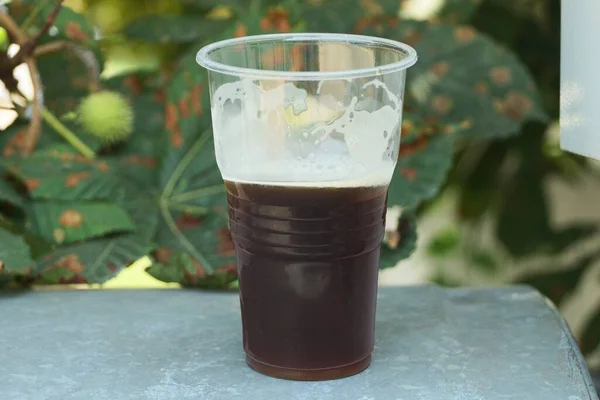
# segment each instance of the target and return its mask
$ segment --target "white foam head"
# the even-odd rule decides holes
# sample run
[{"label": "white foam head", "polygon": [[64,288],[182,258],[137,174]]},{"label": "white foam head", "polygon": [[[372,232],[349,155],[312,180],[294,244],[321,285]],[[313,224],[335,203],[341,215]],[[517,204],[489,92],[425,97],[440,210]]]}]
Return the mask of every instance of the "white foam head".
[{"label": "white foam head", "polygon": [[224,179],[245,182],[297,186],[351,187],[388,185],[391,179],[399,150],[402,103],[399,95],[393,93],[381,80],[371,79],[358,85],[355,81],[324,81],[310,88],[312,95],[301,84],[289,82],[258,82],[246,79],[220,85],[211,95],[213,123],[217,161]]}]

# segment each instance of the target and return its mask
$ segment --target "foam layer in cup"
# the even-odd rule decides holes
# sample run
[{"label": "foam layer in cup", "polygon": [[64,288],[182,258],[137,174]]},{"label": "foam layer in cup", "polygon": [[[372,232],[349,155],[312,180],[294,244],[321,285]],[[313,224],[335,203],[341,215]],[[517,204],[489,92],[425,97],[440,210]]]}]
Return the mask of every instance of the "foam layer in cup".
[{"label": "foam layer in cup", "polygon": [[[328,187],[386,186],[391,180],[399,148],[402,107],[401,101],[379,80],[371,80],[356,91],[358,95],[339,101],[339,89],[335,97],[320,85],[314,96],[289,82],[267,89],[257,86],[250,80],[241,80],[236,82],[223,84],[212,94],[212,110],[217,160],[224,179],[232,181],[287,186]],[[350,89],[345,91],[342,83],[342,93],[351,93]]]}]

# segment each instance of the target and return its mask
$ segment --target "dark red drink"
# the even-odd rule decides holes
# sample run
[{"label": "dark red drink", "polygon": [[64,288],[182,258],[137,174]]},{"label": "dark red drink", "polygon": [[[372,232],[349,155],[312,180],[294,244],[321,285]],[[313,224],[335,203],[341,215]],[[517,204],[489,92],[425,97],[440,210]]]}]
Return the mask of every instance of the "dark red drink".
[{"label": "dark red drink", "polygon": [[252,184],[226,181],[231,229],[236,248],[238,266],[244,343],[248,364],[258,371],[277,377],[304,380],[318,380],[338,378],[358,373],[369,365],[374,342],[374,327],[380,245],[384,235],[387,187],[359,187],[339,188],[299,187]]}]

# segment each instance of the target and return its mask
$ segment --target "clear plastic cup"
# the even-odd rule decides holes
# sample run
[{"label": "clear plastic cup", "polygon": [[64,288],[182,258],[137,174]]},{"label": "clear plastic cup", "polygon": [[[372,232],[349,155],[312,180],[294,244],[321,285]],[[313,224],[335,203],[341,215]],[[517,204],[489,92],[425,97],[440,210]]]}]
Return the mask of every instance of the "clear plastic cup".
[{"label": "clear plastic cup", "polygon": [[368,367],[374,343],[374,328],[380,247],[384,234],[387,193],[399,152],[406,70],[417,62],[416,52],[410,46],[390,40],[364,36],[331,34],[279,34],[238,38],[208,45],[199,52],[197,62],[209,70],[211,105],[217,162],[227,188],[231,232],[235,244],[239,277],[244,347],[249,365],[260,373],[289,379],[316,380],[339,378],[357,373]]}]

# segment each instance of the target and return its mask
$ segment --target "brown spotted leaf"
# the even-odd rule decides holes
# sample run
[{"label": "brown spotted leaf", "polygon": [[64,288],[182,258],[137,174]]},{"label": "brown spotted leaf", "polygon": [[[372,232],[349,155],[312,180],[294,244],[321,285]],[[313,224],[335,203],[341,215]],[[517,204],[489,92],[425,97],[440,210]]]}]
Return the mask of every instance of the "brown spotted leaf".
[{"label": "brown spotted leaf", "polygon": [[[385,36],[385,27],[394,26],[399,23],[398,15],[407,20],[413,19],[426,20],[437,23],[441,22],[456,23],[468,21],[479,6],[480,0],[450,0],[423,5],[419,1],[379,0],[308,0],[300,3],[300,14],[304,21],[308,31],[316,32],[361,33],[369,27],[373,27],[379,36]],[[344,11],[340,15],[340,10]]]},{"label": "brown spotted leaf", "polygon": [[380,269],[390,268],[395,266],[399,262],[410,257],[416,248],[417,242],[417,223],[415,214],[411,212],[404,212],[402,216],[400,217],[396,231],[392,232],[386,232],[386,237],[381,249],[380,265]]},{"label": "brown spotted leaf", "polygon": [[[172,272],[162,271],[162,268],[175,268],[180,275],[184,269],[189,273],[192,264],[199,275],[194,277],[190,276],[178,283],[182,284],[202,286],[201,278],[218,275],[234,261],[234,254],[228,229],[224,186],[215,162],[214,147],[211,132],[207,131],[193,142],[173,173],[165,182],[159,203],[160,213],[160,222],[155,241],[159,249],[169,253],[169,257],[156,257],[161,262],[148,271],[159,279],[167,275],[172,276]],[[180,261],[186,259],[191,256],[191,263]],[[178,260],[173,265],[170,260]]]},{"label": "brown spotted leaf", "polygon": [[[127,193],[118,203],[119,207],[126,212],[136,228],[133,233],[119,234],[112,234],[106,237],[60,246],[52,252],[37,260],[36,271],[36,283],[46,283],[50,284],[65,283],[102,283],[118,274],[121,270],[137,260],[149,254],[152,247],[152,240],[157,228],[158,212],[155,198],[143,188],[131,186],[131,194]],[[63,216],[64,221],[76,222],[78,219],[74,214]]]},{"label": "brown spotted leaf", "polygon": [[157,262],[148,272],[160,279],[175,281],[187,286],[203,286],[207,281],[222,275],[222,271],[230,271],[234,258],[228,229],[224,186],[216,163],[212,133],[210,129],[210,114],[205,71],[197,66],[192,53],[183,58],[173,81],[167,90],[165,110],[165,131],[169,142],[163,158],[159,174],[160,193],[158,203],[160,223],[154,240],[158,249],[154,255]]},{"label": "brown spotted leaf", "polygon": [[67,149],[53,147],[45,151],[38,152],[28,157],[13,157],[0,160],[0,164],[4,166],[8,172],[23,182],[33,198],[40,199],[63,200],[104,200],[117,198],[125,189],[126,182],[122,180],[120,175],[115,173],[116,166],[114,162],[100,159],[96,160],[90,160]]},{"label": "brown spotted leaf", "polygon": [[[20,117],[4,131],[0,131],[0,160],[4,160],[11,157],[19,156],[24,151],[26,143],[26,135],[29,124],[29,120]],[[48,126],[43,122],[40,136],[36,145],[36,149],[41,149],[66,143]]]},{"label": "brown spotted leaf", "polygon": [[136,227],[127,213],[115,204],[96,202],[75,203],[42,201],[44,202],[32,202],[28,207],[28,213],[32,221],[30,229],[32,233],[54,243],[61,245],[103,236],[112,233],[121,233],[134,231]]},{"label": "brown spotted leaf", "polygon": [[[90,161],[62,148],[52,147],[27,158],[16,158],[6,159],[11,174],[20,180],[28,190],[31,197],[37,200],[30,208],[35,210],[49,204],[53,207],[50,219],[47,212],[28,212],[31,230],[37,231],[54,243],[63,243],[41,259],[37,259],[36,283],[100,283],[114,276],[134,261],[148,254],[151,248],[158,221],[158,206],[152,189],[146,185],[156,177],[154,170],[157,164],[155,159],[141,154],[129,154],[120,159],[101,159]],[[64,268],[66,257],[75,254],[85,268],[80,274]],[[88,237],[102,237],[68,245],[67,243],[79,240],[81,235]],[[104,201],[102,209],[86,206],[97,204],[99,199]],[[132,232],[127,234],[118,233],[123,231]]]},{"label": "brown spotted leaf", "polygon": [[[398,161],[389,190],[388,205],[393,206],[397,205],[406,208],[414,208],[422,202],[435,196],[444,182],[453,158],[453,140],[450,135],[435,131],[430,134],[426,133],[417,134],[412,132],[408,133],[407,140],[401,141]],[[409,130],[418,130],[408,115],[403,123],[405,127],[410,126]]]},{"label": "brown spotted leaf", "polygon": [[42,284],[89,283],[102,283],[117,275],[122,269],[128,266],[133,262],[148,254],[149,248],[148,242],[141,236],[133,234],[125,234],[110,238],[92,240],[68,246],[61,247],[49,255],[38,261],[36,269],[37,273],[35,283]]},{"label": "brown spotted leaf", "polygon": [[184,252],[174,252],[169,248],[158,248],[155,253],[155,258],[157,262],[147,269],[148,273],[157,279],[167,282],[183,284],[183,286],[221,289],[227,287],[237,279],[237,272],[235,260],[227,264],[223,264],[212,274],[207,274],[202,265],[188,253]]},{"label": "brown spotted leaf", "polygon": [[[383,32],[385,36],[414,45],[419,55],[419,62],[409,70],[405,104],[407,111],[431,124],[440,125],[457,124],[468,128],[461,130],[461,135],[477,138],[501,137],[517,133],[524,122],[531,120],[543,120],[547,118],[541,107],[536,85],[526,68],[516,56],[487,37],[466,26],[455,26],[403,20],[397,27],[389,27]],[[375,33],[372,29],[365,32]]]}]

